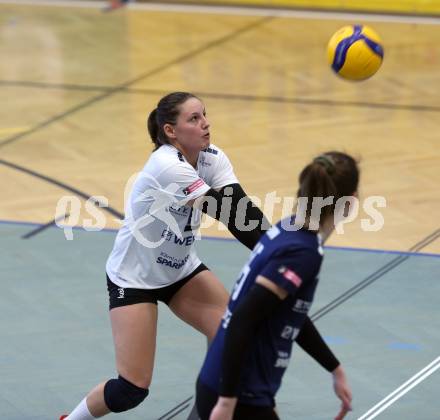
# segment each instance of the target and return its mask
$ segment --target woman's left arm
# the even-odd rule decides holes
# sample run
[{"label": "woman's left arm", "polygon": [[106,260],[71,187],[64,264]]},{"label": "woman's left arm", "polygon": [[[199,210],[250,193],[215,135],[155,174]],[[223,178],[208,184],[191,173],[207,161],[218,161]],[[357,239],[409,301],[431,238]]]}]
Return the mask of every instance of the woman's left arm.
[{"label": "woman's left arm", "polygon": [[224,224],[237,240],[247,247],[252,250],[264,232],[270,228],[270,223],[259,208],[255,206],[239,184],[231,184],[221,188],[219,191],[211,189],[204,195],[196,200],[195,206],[205,213]]}]

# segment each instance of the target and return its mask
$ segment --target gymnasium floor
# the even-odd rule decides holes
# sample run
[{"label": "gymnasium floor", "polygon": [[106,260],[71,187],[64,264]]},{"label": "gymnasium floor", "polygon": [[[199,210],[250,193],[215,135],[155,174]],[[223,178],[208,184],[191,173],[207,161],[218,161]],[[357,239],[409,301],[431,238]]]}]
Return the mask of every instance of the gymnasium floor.
[{"label": "gymnasium floor", "polygon": [[[0,418],[13,420],[54,418],[80,400],[85,392],[100,380],[113,375],[113,352],[108,317],[103,264],[112,244],[114,232],[89,232],[73,230],[73,241],[66,241],[62,229],[50,228],[25,240],[22,236],[35,230],[36,226],[17,223],[2,223],[0,228],[3,253],[0,260],[4,277],[1,296],[2,320],[0,327],[3,344],[0,350]],[[355,411],[347,418],[357,418],[437,357],[440,340],[440,321],[438,315],[438,297],[440,293],[440,256],[411,255],[355,250],[327,249],[320,285],[312,312],[319,328],[345,366],[353,389]],[[160,305],[157,360],[151,393],[147,401],[134,411],[119,417],[129,419],[185,419],[189,412],[188,404],[178,405],[192,396],[195,376],[204,356],[205,343],[201,336],[172,315],[165,306]],[[278,399],[282,419],[329,419],[337,413],[338,403],[332,392],[331,377],[297,348]],[[379,418],[396,420],[407,419],[438,419],[440,375],[433,374],[386,410]],[[202,258],[224,281],[229,291],[247,255],[246,249],[233,240],[204,239],[198,246]],[[353,295],[341,302],[341,297],[351,289]]]},{"label": "gymnasium floor", "polygon": [[[173,90],[190,90],[204,98],[216,143],[227,152],[244,187],[251,194],[261,198],[274,190],[281,198],[295,193],[297,173],[313,155],[327,149],[342,149],[361,157],[362,177],[361,197],[377,195],[386,197],[385,227],[377,232],[362,232],[360,217],[329,241],[318,293],[312,309],[312,318],[345,366],[354,393],[354,410],[349,419],[371,419],[362,415],[410,379],[399,396],[376,417],[393,420],[432,420],[440,418],[439,400],[440,297],[439,157],[439,91],[440,35],[437,18],[399,18],[306,14],[209,12],[203,9],[189,11],[125,9],[105,14],[98,8],[17,5],[0,2],[0,97],[3,105],[0,109],[0,270],[0,338],[0,420],[53,419],[72,408],[95,383],[114,374],[113,351],[108,319],[104,267],[123,208],[123,191],[128,178],[142,166],[151,149],[145,136],[145,117],[162,95]],[[186,419],[192,400],[194,380],[205,351],[205,341],[161,306],[157,358],[151,394],[141,407],[117,418],[155,420]],[[369,81],[354,85],[336,78],[325,62],[325,45],[330,35],[341,26],[355,21],[371,24],[384,39],[386,61],[378,74]],[[339,409],[328,375],[297,348],[277,401],[282,419],[331,419]],[[196,244],[203,259],[230,289],[248,253],[215,226],[204,230],[206,238]],[[91,195],[107,198],[105,230],[87,232],[80,227],[89,216],[84,203]],[[81,211],[78,218],[71,209],[56,205],[65,194],[80,199]],[[66,225],[76,225],[71,242],[52,221],[62,223],[67,210]],[[273,221],[281,214],[280,205],[274,210]]]}]

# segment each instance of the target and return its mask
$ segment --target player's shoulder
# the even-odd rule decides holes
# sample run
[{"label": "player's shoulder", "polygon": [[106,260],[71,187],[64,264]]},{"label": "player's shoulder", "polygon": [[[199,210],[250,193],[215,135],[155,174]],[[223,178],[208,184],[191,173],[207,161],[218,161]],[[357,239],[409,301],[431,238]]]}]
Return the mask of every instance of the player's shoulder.
[{"label": "player's shoulder", "polygon": [[156,176],[164,171],[169,171],[178,170],[178,168],[186,168],[191,169],[192,167],[186,160],[182,154],[182,153],[172,146],[168,145],[163,145],[158,149],[151,154],[144,168],[144,170],[148,172],[153,172]]},{"label": "player's shoulder", "polygon": [[293,231],[291,230],[287,230],[279,224],[275,225],[281,233],[278,241],[276,241],[275,253],[278,255],[295,256],[302,258],[306,258],[317,263],[321,261],[323,256],[322,243],[320,236],[314,232],[309,231],[305,229],[301,229]]},{"label": "player's shoulder", "polygon": [[220,154],[218,153],[223,153],[220,147],[216,146],[216,145],[211,143],[206,149],[202,150],[202,153],[210,154],[215,155],[213,156]]},{"label": "player's shoulder", "polygon": [[286,244],[276,249],[274,253],[270,256],[270,260],[277,263],[278,266],[281,265],[294,268],[296,273],[304,279],[313,279],[319,272],[323,259],[316,247],[314,248],[310,246],[298,244],[290,245]]},{"label": "player's shoulder", "polygon": [[170,145],[163,145],[151,154],[149,161],[154,162],[165,164],[167,165],[171,163],[171,164],[186,163],[185,159],[181,152],[174,147]]},{"label": "player's shoulder", "polygon": [[210,146],[200,152],[203,158],[207,159],[211,159],[215,160],[223,158],[226,156],[223,150],[219,147],[213,144],[210,144]]}]

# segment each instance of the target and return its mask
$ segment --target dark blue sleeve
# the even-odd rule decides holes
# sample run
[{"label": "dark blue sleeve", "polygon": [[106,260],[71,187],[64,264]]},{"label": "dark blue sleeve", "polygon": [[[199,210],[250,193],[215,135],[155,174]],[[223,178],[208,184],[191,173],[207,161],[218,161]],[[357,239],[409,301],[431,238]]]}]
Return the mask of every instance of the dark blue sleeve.
[{"label": "dark blue sleeve", "polygon": [[270,258],[259,274],[270,280],[288,292],[289,294],[294,295],[301,286],[304,283],[315,279],[319,271],[323,257],[316,251],[311,249],[302,249],[294,251],[287,251]]}]

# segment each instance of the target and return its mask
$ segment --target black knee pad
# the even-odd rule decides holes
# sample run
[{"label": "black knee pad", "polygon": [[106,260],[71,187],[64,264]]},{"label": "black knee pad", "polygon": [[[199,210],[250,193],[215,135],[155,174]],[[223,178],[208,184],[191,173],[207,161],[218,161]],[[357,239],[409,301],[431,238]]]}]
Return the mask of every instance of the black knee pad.
[{"label": "black knee pad", "polygon": [[111,411],[117,413],[126,411],[136,407],[146,398],[149,392],[148,389],[140,388],[126,380],[122,376],[118,376],[118,379],[112,379],[107,382],[104,387],[104,399],[107,406]]}]

